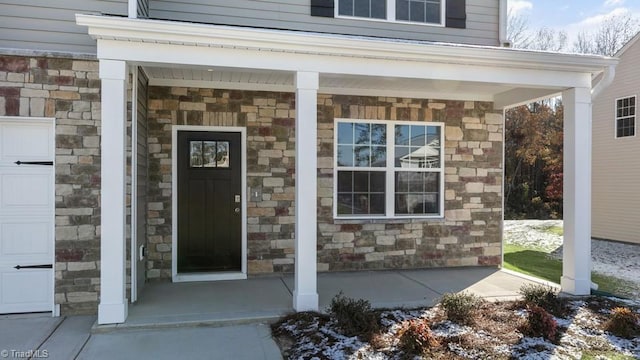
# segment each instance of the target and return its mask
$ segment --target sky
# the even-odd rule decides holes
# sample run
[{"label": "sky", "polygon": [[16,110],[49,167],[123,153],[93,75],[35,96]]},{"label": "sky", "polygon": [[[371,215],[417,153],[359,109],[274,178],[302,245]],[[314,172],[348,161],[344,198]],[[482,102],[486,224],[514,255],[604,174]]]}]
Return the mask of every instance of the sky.
[{"label": "sky", "polygon": [[508,0],[508,4],[510,11],[527,17],[529,21],[529,25],[531,29],[537,29],[543,27],[548,27],[557,30],[564,30],[568,36],[568,44],[572,44],[574,40],[580,32],[595,28],[608,16],[629,12],[637,17],[640,17],[640,0],[566,0],[562,1],[554,0]]}]

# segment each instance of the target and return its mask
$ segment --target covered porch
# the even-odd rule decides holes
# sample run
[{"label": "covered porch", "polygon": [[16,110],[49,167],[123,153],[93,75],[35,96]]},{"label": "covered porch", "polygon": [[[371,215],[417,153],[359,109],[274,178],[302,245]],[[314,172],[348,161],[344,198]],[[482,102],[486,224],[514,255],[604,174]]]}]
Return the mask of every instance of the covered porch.
[{"label": "covered porch", "polygon": [[[241,288],[252,281],[274,281],[275,299],[288,299],[289,304],[281,310],[318,310],[334,293],[322,290],[322,279],[330,274],[318,274],[319,206],[332,206],[319,203],[319,169],[334,166],[318,163],[318,136],[334,136],[320,133],[318,118],[319,94],[366,96],[379,99],[393,97],[457,101],[461,107],[478,102],[492,103],[493,111],[562,93],[565,110],[564,264],[562,290],[579,296],[590,292],[590,231],[591,107],[592,89],[606,85],[616,61],[608,58],[518,51],[513,49],[449,45],[420,42],[397,42],[379,39],[170,22],[83,15],[77,15],[77,23],[88,27],[90,35],[97,40],[102,86],[101,289],[98,320],[100,324],[122,323],[135,314],[136,305],[130,306],[126,297],[127,272],[126,241],[126,149],[127,85],[131,68],[143,68],[149,77],[149,85],[293,93],[295,141],[295,183],[293,197],[295,212],[291,218],[294,254],[290,261],[294,275],[277,281],[260,279],[242,280]],[[471,210],[460,206],[450,209],[446,207],[436,224],[460,228],[483,227],[484,219],[472,225]],[[494,248],[491,253],[442,264],[447,266],[482,265],[483,259],[501,256]],[[244,227],[241,266],[233,276],[239,280],[247,277],[247,235]],[[490,212],[501,214],[501,183],[492,187],[494,204]],[[152,287],[181,303],[178,290],[161,290],[170,285],[159,284]],[[374,281],[378,276],[366,272],[349,276],[370,275],[353,284],[371,282],[367,288],[377,290]],[[225,286],[225,282],[212,284],[175,284],[170,286],[184,286],[187,293],[190,287]],[[243,182],[240,199],[249,199],[252,194]],[[501,123],[495,122],[494,141],[500,142]],[[239,201],[238,213],[245,217],[247,201]],[[499,172],[503,163],[499,160],[486,164]],[[423,286],[432,287],[439,279],[430,279]],[[448,136],[457,140],[463,139],[453,130]],[[397,284],[416,282],[398,274],[403,280]],[[377,222],[403,223],[393,218]],[[353,234],[338,240],[353,241]],[[473,278],[474,269],[462,276]],[[176,258],[168,257],[175,267]]]},{"label": "covered porch", "polygon": [[[241,280],[209,282],[153,283],[146,286],[136,303],[129,306],[129,316],[123,324],[93,327],[98,332],[126,328],[147,328],[208,325],[223,325],[273,321],[294,311],[290,301],[294,288],[294,279],[292,275],[257,277]],[[327,310],[333,297],[340,292],[353,299],[365,299],[371,302],[372,306],[379,309],[400,307],[409,308],[427,307],[435,305],[443,294],[464,291],[480,296],[489,301],[502,301],[513,300],[519,297],[519,290],[522,285],[544,283],[522,275],[493,268],[449,268],[445,269],[403,270],[322,273],[318,274],[319,311],[323,312]]]}]

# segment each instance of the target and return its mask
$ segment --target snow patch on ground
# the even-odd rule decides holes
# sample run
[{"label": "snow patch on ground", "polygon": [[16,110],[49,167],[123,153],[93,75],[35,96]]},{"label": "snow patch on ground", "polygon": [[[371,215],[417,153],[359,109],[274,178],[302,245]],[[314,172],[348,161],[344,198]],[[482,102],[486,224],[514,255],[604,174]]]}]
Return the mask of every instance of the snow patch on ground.
[{"label": "snow patch on ground", "polygon": [[[640,245],[620,243],[593,239],[591,244],[592,266],[594,272],[627,281],[636,285],[630,292],[636,298],[640,298]],[[552,230],[563,228],[563,220],[504,220],[504,237],[505,243],[549,252],[552,257],[562,260],[562,249],[563,237]]]}]

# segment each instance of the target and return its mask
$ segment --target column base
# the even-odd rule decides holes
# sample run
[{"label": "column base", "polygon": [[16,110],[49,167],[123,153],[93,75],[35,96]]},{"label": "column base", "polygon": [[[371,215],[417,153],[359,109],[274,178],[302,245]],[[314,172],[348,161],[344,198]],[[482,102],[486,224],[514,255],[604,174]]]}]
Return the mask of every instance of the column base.
[{"label": "column base", "polygon": [[127,317],[128,313],[128,305],[125,299],[125,303],[109,304],[99,304],[98,309],[98,324],[102,325],[105,324],[111,324],[124,323]]},{"label": "column base", "polygon": [[294,309],[298,312],[309,311],[318,311],[319,307],[319,298],[317,293],[300,293],[296,290],[294,290],[293,295],[293,305]]},{"label": "column base", "polygon": [[586,295],[591,295],[591,283],[590,279],[575,279],[565,276],[561,276],[561,290],[566,293],[573,295],[581,296]]}]

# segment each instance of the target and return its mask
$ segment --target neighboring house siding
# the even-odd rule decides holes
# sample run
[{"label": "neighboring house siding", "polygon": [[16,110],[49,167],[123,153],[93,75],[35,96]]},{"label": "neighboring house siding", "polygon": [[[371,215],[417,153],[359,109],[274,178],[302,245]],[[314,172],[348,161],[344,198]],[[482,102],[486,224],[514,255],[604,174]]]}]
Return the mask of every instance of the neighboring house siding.
[{"label": "neighboring house siding", "polygon": [[639,118],[636,114],[636,136],[620,138],[615,138],[615,99],[636,95],[640,100],[640,60],[640,40],[624,52],[617,67],[614,82],[593,102],[593,185],[592,236],[599,238],[636,243],[640,243],[640,222],[637,217],[640,210],[640,191],[638,191],[638,182],[640,178],[640,138],[637,134]]},{"label": "neighboring house siding", "polygon": [[[318,100],[318,270],[325,271],[492,265],[500,265],[502,244],[502,112],[494,112],[492,103],[398,98],[322,95]],[[148,279],[169,281],[171,277],[171,207],[171,125],[238,126],[247,128],[247,186],[262,193],[262,201],[248,203],[248,270],[250,275],[277,272],[292,272],[294,263],[295,197],[295,97],[294,93],[240,91],[150,86],[149,91],[149,264]],[[445,122],[445,219],[333,220],[334,118]]]},{"label": "neighboring house siding", "polygon": [[470,44],[498,46],[499,0],[467,0],[466,5],[467,14],[466,29],[459,29],[422,25],[339,18],[316,17],[310,15],[310,0],[284,0],[262,1],[240,0],[234,1],[212,0],[150,0],[150,18],[218,24],[246,26],[356,35]]},{"label": "neighboring house siding", "polygon": [[75,25],[75,13],[96,14],[97,13],[127,16],[127,0],[61,0],[51,1],[29,0],[0,0],[0,48],[9,49],[34,50],[57,52],[85,53],[94,54],[96,50],[96,43],[87,33],[87,28]]}]

